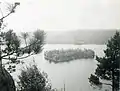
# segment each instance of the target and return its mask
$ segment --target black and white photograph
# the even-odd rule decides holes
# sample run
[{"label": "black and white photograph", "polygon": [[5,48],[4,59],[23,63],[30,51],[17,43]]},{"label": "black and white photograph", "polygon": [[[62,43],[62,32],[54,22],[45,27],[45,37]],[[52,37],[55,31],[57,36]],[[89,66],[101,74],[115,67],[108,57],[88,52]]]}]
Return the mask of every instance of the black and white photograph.
[{"label": "black and white photograph", "polygon": [[120,0],[0,0],[0,91],[120,91],[120,9]]}]

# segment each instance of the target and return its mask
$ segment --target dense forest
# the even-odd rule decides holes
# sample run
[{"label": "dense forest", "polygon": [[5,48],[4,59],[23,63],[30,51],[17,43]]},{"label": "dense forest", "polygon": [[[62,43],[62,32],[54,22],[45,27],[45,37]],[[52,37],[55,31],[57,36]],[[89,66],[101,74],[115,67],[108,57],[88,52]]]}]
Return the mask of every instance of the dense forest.
[{"label": "dense forest", "polygon": [[44,58],[50,62],[58,63],[63,62],[68,62],[73,60],[82,59],[93,59],[95,55],[94,51],[90,49],[86,49],[82,50],[78,48],[76,49],[71,49],[63,50],[65,49],[57,50],[45,51],[44,54]]}]

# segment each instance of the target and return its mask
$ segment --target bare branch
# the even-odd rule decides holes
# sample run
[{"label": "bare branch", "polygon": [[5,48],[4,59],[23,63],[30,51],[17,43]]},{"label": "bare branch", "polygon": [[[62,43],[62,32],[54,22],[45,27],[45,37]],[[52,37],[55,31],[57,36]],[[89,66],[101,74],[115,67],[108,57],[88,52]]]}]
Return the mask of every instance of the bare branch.
[{"label": "bare branch", "polygon": [[15,3],[15,4],[9,13],[1,18],[0,21],[4,21],[2,20],[7,17],[11,14],[14,13],[14,9],[15,9],[18,4],[19,6],[19,3]]},{"label": "bare branch", "polygon": [[3,21],[3,19],[9,16],[12,12],[11,10],[11,12],[7,14],[7,15],[2,17],[0,20],[1,21]]}]

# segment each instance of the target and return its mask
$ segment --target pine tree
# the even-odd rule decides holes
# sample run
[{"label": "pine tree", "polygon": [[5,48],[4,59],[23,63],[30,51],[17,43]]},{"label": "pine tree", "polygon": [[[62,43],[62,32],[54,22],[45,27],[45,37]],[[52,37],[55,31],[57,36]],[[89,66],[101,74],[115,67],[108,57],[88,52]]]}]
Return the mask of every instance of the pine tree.
[{"label": "pine tree", "polygon": [[119,77],[120,69],[120,33],[118,32],[116,32],[114,36],[109,40],[108,41],[106,50],[104,50],[105,56],[103,57],[98,57],[97,55],[96,59],[98,62],[97,67],[95,71],[95,75],[91,74],[90,79],[89,77],[89,81],[91,84],[92,85],[100,86],[104,84],[104,85],[108,85],[112,87],[112,91],[118,91],[120,89],[119,86],[120,82],[119,84],[120,75]]},{"label": "pine tree", "polygon": [[[16,64],[18,64],[22,62],[21,59],[23,59],[35,54],[37,54],[41,52],[44,44],[44,38],[45,34],[43,30],[39,30],[39,29],[36,31],[30,36],[33,36],[28,38],[26,34],[26,36],[24,36],[25,44],[24,42],[25,47],[24,45],[23,47],[23,43],[17,34],[13,32],[14,31],[10,29],[10,30],[6,32],[7,31],[3,31],[4,29],[4,25],[3,23],[5,19],[6,18],[12,14],[13,13],[15,13],[16,6],[20,5],[21,4],[17,2],[13,4],[9,4],[8,11],[9,9],[8,14],[4,15],[3,16],[3,12],[1,10],[2,17],[0,19],[0,91],[15,91],[15,86],[14,81],[12,77],[8,72],[9,70],[9,72],[13,72],[17,69],[14,68],[16,68]],[[7,71],[4,67],[5,64],[9,65],[7,69]],[[6,63],[4,62],[6,59]]]},{"label": "pine tree", "polygon": [[38,66],[34,63],[35,64],[28,66],[30,67],[27,66],[26,68],[22,69],[21,74],[18,76],[20,81],[18,83],[18,91],[51,91],[52,90],[51,86],[52,86],[50,82],[49,81],[47,73],[40,71],[39,70],[37,67]]}]

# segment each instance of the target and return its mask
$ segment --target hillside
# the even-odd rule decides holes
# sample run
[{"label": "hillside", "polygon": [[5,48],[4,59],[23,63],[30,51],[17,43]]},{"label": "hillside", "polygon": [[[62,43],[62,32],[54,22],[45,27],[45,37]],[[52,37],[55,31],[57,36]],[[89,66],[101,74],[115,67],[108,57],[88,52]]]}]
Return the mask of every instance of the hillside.
[{"label": "hillside", "polygon": [[106,30],[108,31],[104,30],[97,30],[99,31],[92,30],[94,31],[90,30],[91,31],[87,30],[83,31],[84,30],[76,30],[74,31],[47,31],[46,34],[47,35],[46,39],[46,43],[51,44],[105,44],[108,40],[110,38],[114,35],[115,31],[111,30]]}]

